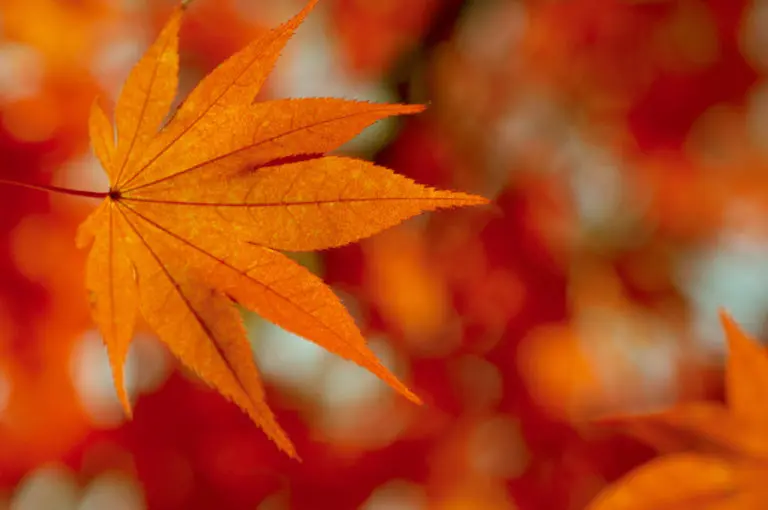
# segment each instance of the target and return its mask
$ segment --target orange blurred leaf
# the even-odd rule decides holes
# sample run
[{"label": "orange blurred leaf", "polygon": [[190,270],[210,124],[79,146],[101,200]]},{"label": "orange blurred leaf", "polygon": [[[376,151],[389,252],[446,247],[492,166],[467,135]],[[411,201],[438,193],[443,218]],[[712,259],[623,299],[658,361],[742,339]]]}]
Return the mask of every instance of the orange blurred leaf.
[{"label": "orange blurred leaf", "polygon": [[732,413],[750,423],[760,426],[768,426],[768,408],[765,404],[768,400],[768,357],[764,348],[753,339],[747,336],[726,312],[720,311],[721,321],[725,330],[729,353],[727,361],[725,386],[728,405]]},{"label": "orange blurred leaf", "polygon": [[178,32],[184,8],[178,8],[129,77],[116,106],[117,145],[107,118],[96,105],[90,122],[94,149],[111,181],[103,205],[84,223],[79,236],[80,245],[95,237],[89,261],[87,284],[94,297],[93,316],[105,339],[119,395],[130,409],[120,376],[137,309],[171,351],[199,376],[243,409],[284,452],[296,457],[295,449],[267,406],[262,384],[234,301],[282,327],[370,370],[410,400],[420,400],[377,360],[340,300],[321,280],[274,249],[310,250],[342,245],[374,234],[426,210],[486,203],[482,197],[427,188],[382,167],[357,159],[325,156],[379,118],[422,111],[421,106],[369,104],[335,99],[304,99],[254,103],[254,99],[286,42],[316,4],[312,0],[296,17],[264,35],[224,62],[198,84],[158,133],[175,93],[178,67]]},{"label": "orange blurred leaf", "polygon": [[663,456],[637,469],[607,489],[590,505],[589,510],[610,510],[644,508],[768,508],[768,493],[764,481],[768,473],[768,431],[766,427],[765,401],[768,394],[768,354],[757,342],[746,335],[726,312],[720,311],[721,320],[726,333],[729,352],[725,375],[727,400],[726,406],[703,402],[683,404],[668,411],[645,416],[616,418],[616,422],[623,422],[637,435],[651,443],[669,445],[679,441],[698,453],[680,453]]},{"label": "orange blurred leaf", "polygon": [[606,490],[588,506],[587,510],[642,510],[651,508],[661,510],[674,510],[686,508],[708,508],[709,504],[727,501],[737,490],[738,482],[734,466],[723,459],[701,455],[685,453],[658,458],[632,472],[619,483]]}]

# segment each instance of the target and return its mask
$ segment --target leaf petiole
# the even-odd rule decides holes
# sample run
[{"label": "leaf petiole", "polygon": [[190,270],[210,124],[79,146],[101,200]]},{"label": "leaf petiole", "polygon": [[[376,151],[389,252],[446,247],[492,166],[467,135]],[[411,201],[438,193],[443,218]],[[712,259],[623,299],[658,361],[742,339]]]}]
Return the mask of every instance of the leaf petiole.
[{"label": "leaf petiole", "polygon": [[55,193],[78,196],[103,199],[109,196],[109,192],[96,192],[58,187],[59,186],[42,185],[26,183],[10,180],[0,179],[0,185],[7,185],[19,187],[41,191]]}]

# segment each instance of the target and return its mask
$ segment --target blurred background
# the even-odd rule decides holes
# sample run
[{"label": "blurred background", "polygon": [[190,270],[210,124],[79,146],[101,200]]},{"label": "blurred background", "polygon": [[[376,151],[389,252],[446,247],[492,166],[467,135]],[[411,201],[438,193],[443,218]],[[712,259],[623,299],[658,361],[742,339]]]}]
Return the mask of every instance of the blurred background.
[{"label": "blurred background", "polygon": [[[117,401],[101,339],[90,320],[83,280],[84,253],[73,246],[76,226],[95,205],[93,201],[0,187],[0,507],[16,510],[334,509],[391,510],[579,510],[605,485],[655,454],[648,446],[593,421],[603,415],[652,411],[680,400],[721,397],[723,340],[715,311],[724,305],[747,330],[761,338],[768,323],[768,0],[323,0],[288,46],[262,97],[331,96],[378,101],[429,103],[427,114],[377,124],[343,150],[376,161],[425,184],[483,194],[494,200],[494,206],[427,214],[358,244],[304,256],[300,260],[327,280],[346,302],[377,354],[425,400],[423,408],[411,405],[367,373],[251,315],[246,317],[255,353],[269,388],[269,401],[303,457],[303,465],[289,460],[235,407],[185,373],[148,331],[138,331],[127,365],[129,391],[136,402],[135,419],[126,422]],[[97,190],[107,185],[87,142],[87,115],[95,95],[114,101],[127,74],[162,25],[174,4],[167,0],[0,0],[0,178]],[[195,0],[181,33],[182,95],[227,55],[302,8],[302,0]]]}]

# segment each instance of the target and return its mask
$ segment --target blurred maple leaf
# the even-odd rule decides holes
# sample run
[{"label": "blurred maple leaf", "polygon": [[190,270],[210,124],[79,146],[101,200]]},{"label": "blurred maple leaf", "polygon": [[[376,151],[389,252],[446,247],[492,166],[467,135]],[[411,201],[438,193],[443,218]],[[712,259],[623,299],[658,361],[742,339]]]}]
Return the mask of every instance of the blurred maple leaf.
[{"label": "blurred maple leaf", "polygon": [[203,79],[159,132],[176,93],[178,64],[178,34],[184,8],[178,7],[152,46],[130,74],[115,107],[117,142],[109,119],[95,102],[90,121],[92,146],[111,180],[109,193],[90,193],[106,199],[83,225],[77,239],[81,246],[92,243],[86,279],[94,301],[93,314],[106,342],[117,390],[127,413],[132,412],[123,384],[123,366],[138,312],[183,363],[245,411],[284,452],[296,457],[295,449],[266,404],[264,392],[234,301],[280,326],[366,368],[414,402],[420,400],[376,359],[348,312],[330,288],[310,272],[275,250],[311,250],[343,245],[371,235],[426,210],[486,203],[481,197],[426,188],[383,167],[352,158],[324,156],[379,119],[393,115],[418,113],[421,105],[379,105],[328,98],[255,102],[254,98],[288,39],[315,5],[313,0],[294,18],[252,42]]},{"label": "blurred maple leaf", "polygon": [[768,507],[768,487],[764,484],[768,471],[768,414],[768,353],[754,340],[748,337],[725,312],[721,312],[721,319],[726,333],[729,354],[727,359],[725,379],[727,405],[703,402],[683,404],[668,411],[626,420],[650,443],[669,445],[682,437],[695,444],[693,450],[664,455],[638,468],[601,493],[589,506],[587,510],[680,509],[684,508],[729,509],[758,509]]}]

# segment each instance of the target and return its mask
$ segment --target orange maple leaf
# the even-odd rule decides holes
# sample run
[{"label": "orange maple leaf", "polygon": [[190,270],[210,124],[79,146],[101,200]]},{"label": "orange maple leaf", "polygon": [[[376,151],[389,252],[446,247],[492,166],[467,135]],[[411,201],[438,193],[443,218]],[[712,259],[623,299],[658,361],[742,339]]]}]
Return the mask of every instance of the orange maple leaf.
[{"label": "orange maple leaf", "polygon": [[725,312],[721,311],[720,316],[726,334],[728,349],[725,378],[726,405],[704,402],[681,404],[668,411],[629,419],[627,423],[635,426],[649,442],[670,444],[669,438],[684,439],[693,446],[683,451],[663,455],[636,469],[606,489],[588,506],[588,510],[624,510],[657,509],[661,510],[702,509],[768,509],[768,382],[768,352],[754,340],[747,336]]},{"label": "orange maple leaf", "polygon": [[233,55],[200,82],[163,127],[176,92],[178,65],[178,34],[184,7],[178,7],[156,40],[130,74],[115,107],[116,139],[109,119],[95,102],[89,122],[93,148],[109,177],[110,189],[100,207],[84,222],[78,235],[79,246],[93,242],[88,261],[87,286],[93,295],[93,316],[105,340],[118,393],[127,414],[132,411],[123,383],[123,366],[138,312],[184,365],[244,410],[283,451],[296,458],[295,449],[269,409],[243,325],[233,301],[272,322],[366,368],[415,403],[419,399],[375,358],[347,310],[326,284],[277,250],[313,250],[342,245],[369,236],[426,210],[487,203],[482,197],[427,188],[378,165],[356,159],[326,155],[375,121],[389,116],[421,112],[422,106],[373,104],[328,98],[253,102],[285,44],[316,3],[312,0],[298,15]]}]

